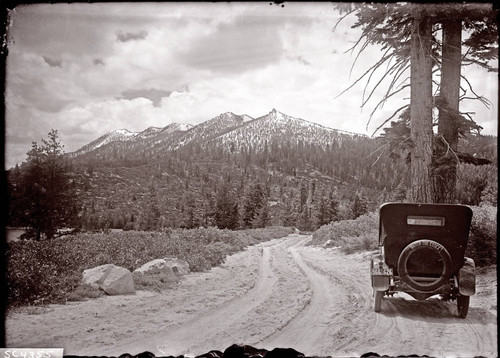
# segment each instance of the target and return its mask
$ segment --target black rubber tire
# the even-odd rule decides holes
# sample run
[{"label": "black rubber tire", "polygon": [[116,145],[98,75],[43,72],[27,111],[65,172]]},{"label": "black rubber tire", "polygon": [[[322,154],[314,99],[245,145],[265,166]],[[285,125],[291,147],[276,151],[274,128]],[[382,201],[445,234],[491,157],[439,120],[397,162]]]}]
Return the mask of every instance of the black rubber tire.
[{"label": "black rubber tire", "polygon": [[468,312],[470,300],[470,296],[466,296],[460,295],[457,298],[457,303],[458,317],[462,318],[466,318]]},{"label": "black rubber tire", "polygon": [[384,291],[375,291],[375,299],[374,308],[374,312],[380,312],[381,308],[381,306],[384,294]]},{"label": "black rubber tire", "polygon": [[[432,240],[423,239],[421,240],[414,241],[406,246],[402,251],[399,257],[397,266],[400,279],[413,289],[422,292],[431,292],[442,286],[451,277],[452,271],[452,261],[450,255],[444,246]],[[425,248],[434,250],[441,257],[443,264],[443,269],[439,278],[432,282],[428,283],[420,283],[415,281],[409,274],[407,270],[407,263],[410,256],[417,251]]]}]

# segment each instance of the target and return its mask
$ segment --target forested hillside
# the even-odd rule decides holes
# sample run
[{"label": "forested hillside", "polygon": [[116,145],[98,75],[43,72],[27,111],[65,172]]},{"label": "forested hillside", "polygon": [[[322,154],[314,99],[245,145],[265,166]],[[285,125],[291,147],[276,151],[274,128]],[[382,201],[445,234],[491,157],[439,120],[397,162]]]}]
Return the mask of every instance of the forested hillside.
[{"label": "forested hillside", "polygon": [[[273,225],[294,226],[302,230],[311,231],[332,221],[355,218],[378,207],[383,202],[405,200],[408,180],[406,160],[387,153],[384,138],[374,138],[337,131],[274,111],[258,119],[226,113],[197,126],[170,125],[164,128],[149,128],[140,134],[122,130],[113,132],[66,156],[64,164],[76,194],[75,200],[65,203],[69,209],[78,213],[76,225],[85,230],[120,228],[127,230],[159,230],[167,228],[189,228],[214,226],[231,229],[263,227]],[[462,147],[474,155],[490,158],[493,164],[480,166],[465,164],[460,166],[458,183],[459,201],[465,204],[476,205],[485,200],[496,203],[496,137],[472,136],[462,142]],[[24,204],[22,187],[30,186],[22,180],[24,164],[9,171],[9,186],[11,195],[10,226],[26,226],[21,212]]]}]

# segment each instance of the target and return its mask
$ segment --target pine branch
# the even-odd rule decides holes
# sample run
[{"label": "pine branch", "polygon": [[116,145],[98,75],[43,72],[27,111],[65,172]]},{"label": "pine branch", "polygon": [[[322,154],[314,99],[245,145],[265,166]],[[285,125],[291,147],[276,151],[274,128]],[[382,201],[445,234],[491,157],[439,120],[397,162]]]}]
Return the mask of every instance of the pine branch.
[{"label": "pine branch", "polygon": [[477,97],[475,98],[479,100],[489,109],[492,104],[489,100],[482,96],[480,96],[476,93],[475,92],[472,86],[468,80],[465,76],[461,75],[461,78],[464,79],[467,84],[468,84],[470,91]]},{"label": "pine branch", "polygon": [[444,137],[443,135],[439,135],[435,138],[441,140],[446,146],[447,148],[445,154],[444,152],[444,156],[446,155],[451,151],[455,158],[457,163],[459,162],[459,159],[457,155],[454,150],[453,150],[448,142]]},{"label": "pine branch", "polygon": [[386,55],[388,56],[384,56],[378,61],[364,72],[357,80],[344,90],[340,93],[333,98],[335,99],[339,97],[352,88],[361,81],[364,77],[370,73],[372,73],[380,66],[386,61],[391,58],[392,55]]},{"label": "pine branch", "polygon": [[367,36],[365,43],[362,46],[355,58],[352,65],[349,73],[349,77],[350,77],[354,68],[355,64],[356,64],[359,57],[363,51],[367,48],[370,43],[370,38]]},{"label": "pine branch", "polygon": [[[386,93],[383,97],[377,104],[373,110],[370,114],[369,119],[366,126],[367,129],[375,112],[378,108],[382,108],[385,103],[389,98],[410,86],[409,84],[402,86],[397,90],[391,93],[390,92],[394,86],[395,83],[400,76],[404,73],[406,69],[410,67],[410,65],[406,65],[408,66],[399,66],[398,74],[394,75],[393,79],[390,84]],[[402,82],[405,84],[406,80]],[[406,59],[405,63],[409,61],[407,60]],[[401,63],[404,60],[400,60]]]},{"label": "pine branch", "polygon": [[351,14],[357,11],[357,9],[352,9],[344,15],[339,19],[337,21],[332,29],[332,33],[334,33],[335,32],[338,25],[341,21]]},{"label": "pine branch", "polygon": [[370,116],[370,118],[367,124],[367,128],[370,121],[371,119],[377,109],[383,107],[383,103],[387,101],[387,99],[388,99],[394,95],[411,86],[412,85],[408,84],[404,86],[393,92],[388,95],[384,96],[384,97],[377,105],[371,113]]},{"label": "pine branch", "polygon": [[378,127],[376,129],[372,134],[372,136],[381,128],[388,122],[398,113],[402,110],[410,106],[407,104],[399,108],[388,118]]},{"label": "pine branch", "polygon": [[[363,100],[362,107],[367,103],[374,93],[375,91],[385,79],[385,78],[391,74],[386,72],[382,77],[376,84],[373,88],[368,97],[369,98],[364,99],[365,95],[365,92],[363,92]],[[392,66],[396,66],[398,65],[397,63]],[[367,87],[366,85],[365,89]]]},{"label": "pine branch", "polygon": [[353,83],[347,88],[341,92],[341,93],[334,97],[334,99],[338,98],[339,97],[343,94],[349,90],[362,80],[368,73],[370,73],[377,64],[383,60],[385,61],[384,59],[380,59],[376,64],[372,66],[367,70]]}]

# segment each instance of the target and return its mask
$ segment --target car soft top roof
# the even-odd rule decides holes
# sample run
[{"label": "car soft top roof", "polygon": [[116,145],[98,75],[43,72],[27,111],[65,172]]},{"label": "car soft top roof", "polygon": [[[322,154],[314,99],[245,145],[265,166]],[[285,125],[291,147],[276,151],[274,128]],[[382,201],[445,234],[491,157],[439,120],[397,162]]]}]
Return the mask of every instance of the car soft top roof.
[{"label": "car soft top roof", "polygon": [[387,237],[403,237],[419,239],[421,238],[436,239],[445,237],[452,238],[456,241],[466,243],[468,238],[472,216],[472,210],[465,205],[451,204],[398,203],[386,203],[380,206],[379,244],[382,245]]}]

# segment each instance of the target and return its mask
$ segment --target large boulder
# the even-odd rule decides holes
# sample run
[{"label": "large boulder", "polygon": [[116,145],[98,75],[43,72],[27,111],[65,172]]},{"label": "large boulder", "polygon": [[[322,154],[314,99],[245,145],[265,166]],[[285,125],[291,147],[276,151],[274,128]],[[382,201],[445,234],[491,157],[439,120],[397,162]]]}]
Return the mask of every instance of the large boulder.
[{"label": "large boulder", "polygon": [[167,266],[171,267],[173,271],[182,275],[189,274],[190,270],[189,263],[184,260],[183,260],[176,258],[170,257],[168,257],[164,259],[166,262]]},{"label": "large boulder", "polygon": [[111,264],[107,264],[83,271],[83,282],[90,285],[93,287],[102,289],[107,295],[117,295],[134,293],[135,289],[132,275],[130,271],[122,267]]},{"label": "large boulder", "polygon": [[134,269],[134,273],[145,273],[153,271],[160,271],[164,272],[169,275],[184,275],[190,273],[189,265],[186,261],[176,258],[165,258],[163,259],[156,259],[146,263],[140,267],[135,270]]},{"label": "large boulder", "polygon": [[134,273],[145,273],[153,271],[161,271],[173,276],[175,275],[174,271],[171,267],[167,265],[167,263],[165,259],[156,259],[146,263],[140,267],[135,270],[134,269]]},{"label": "large boulder", "polygon": [[135,292],[133,277],[130,271],[122,267],[115,266],[110,272],[104,280],[101,286],[104,291],[109,295],[117,295],[133,293]]},{"label": "large boulder", "polygon": [[83,276],[83,282],[95,288],[100,289],[102,283],[107,276],[115,265],[111,264],[106,264],[100,266],[85,270],[84,269]]}]

